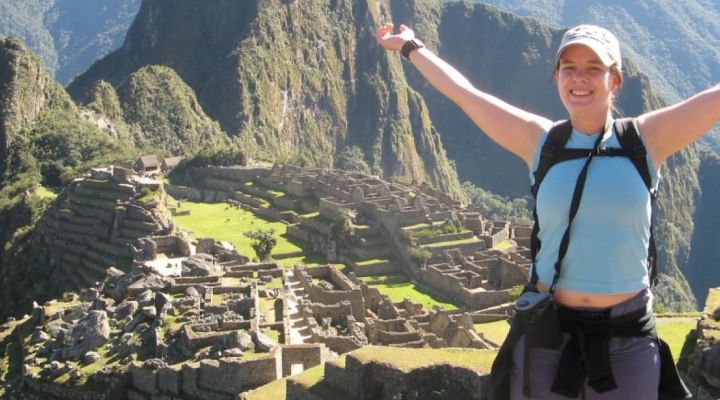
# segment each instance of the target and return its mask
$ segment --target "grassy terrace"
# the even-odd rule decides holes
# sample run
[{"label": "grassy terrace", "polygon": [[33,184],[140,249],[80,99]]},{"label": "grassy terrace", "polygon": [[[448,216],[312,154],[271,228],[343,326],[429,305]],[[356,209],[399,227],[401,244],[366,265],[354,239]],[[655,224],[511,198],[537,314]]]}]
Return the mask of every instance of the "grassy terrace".
[{"label": "grassy terrace", "polygon": [[424,348],[411,350],[395,347],[368,346],[350,353],[362,362],[369,362],[373,361],[388,364],[407,372],[419,367],[424,367],[434,364],[449,364],[455,366],[468,368],[481,371],[489,372],[496,353],[495,351],[481,350],[462,348],[452,348],[432,349]]},{"label": "grassy terrace", "polygon": [[[368,346],[350,353],[362,363],[376,362],[390,365],[405,372],[421,367],[425,367],[432,364],[448,364],[459,367],[488,372],[496,353],[494,351],[452,348],[440,349],[407,349],[395,347]],[[284,399],[286,395],[286,380],[289,379],[307,389],[313,394],[322,398],[338,400],[351,400],[352,398],[340,389],[329,385],[324,382],[324,367],[320,365],[312,368],[299,375],[276,381],[244,394],[244,398],[248,400],[265,400]],[[344,367],[345,361],[345,356],[331,363]]]},{"label": "grassy terrace", "polygon": [[515,243],[513,240],[508,239],[501,242],[493,248],[495,249],[503,251],[508,249],[512,247]]},{"label": "grassy terrace", "polygon": [[695,331],[699,317],[656,317],[658,335],[667,342],[672,352],[676,364],[681,358],[685,358],[691,354],[695,347],[696,335]]},{"label": "grassy terrace", "polygon": [[319,365],[309,369],[301,374],[294,377],[277,380],[254,390],[245,393],[244,398],[248,400],[278,400],[286,398],[286,390],[287,380],[290,379],[301,382],[309,387],[320,383],[324,377],[324,365]]},{"label": "grassy terrace", "polygon": [[434,296],[429,292],[411,282],[387,283],[379,283],[378,277],[372,276],[370,277],[363,277],[359,278],[370,286],[378,289],[383,294],[387,295],[394,302],[399,302],[406,298],[418,303],[422,304],[425,309],[429,310],[438,305],[448,310],[458,309],[457,305],[441,300]]},{"label": "grassy terrace", "polygon": [[44,199],[48,198],[52,200],[53,200],[57,197],[56,193],[43,186],[38,186],[34,193],[36,195],[42,199]]},{"label": "grassy terrace", "polygon": [[471,238],[460,240],[452,241],[437,243],[429,244],[420,246],[420,247],[425,248],[434,248],[443,247],[451,245],[459,245],[471,243],[476,243],[481,241],[476,237],[471,237]]},{"label": "grassy terrace", "polygon": [[291,239],[286,235],[287,227],[284,223],[272,221],[258,216],[248,211],[232,207],[225,203],[199,203],[188,201],[183,201],[180,211],[190,210],[190,215],[173,217],[182,229],[189,231],[196,238],[211,237],[217,240],[227,241],[233,244],[240,254],[251,256],[255,254],[250,244],[251,240],[243,235],[248,230],[274,228],[278,242],[272,253],[272,257],[280,257],[284,254],[289,254],[302,251],[302,244],[295,239]]},{"label": "grassy terrace", "polygon": [[510,328],[510,324],[505,320],[498,321],[487,323],[479,323],[474,325],[476,331],[482,333],[484,337],[499,345],[503,342],[508,333]]}]

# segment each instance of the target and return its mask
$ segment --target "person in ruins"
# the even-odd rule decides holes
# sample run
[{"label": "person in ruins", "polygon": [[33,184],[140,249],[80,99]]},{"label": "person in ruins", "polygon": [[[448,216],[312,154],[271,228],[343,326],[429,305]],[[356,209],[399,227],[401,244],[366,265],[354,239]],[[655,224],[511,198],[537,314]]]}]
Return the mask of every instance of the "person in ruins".
[{"label": "person in ruins", "polygon": [[377,30],[376,41],[386,50],[399,52],[440,92],[460,107],[483,132],[505,149],[521,158],[528,166],[536,200],[535,227],[532,240],[530,281],[516,304],[509,334],[494,363],[490,383],[493,398],[531,399],[629,399],[638,400],[686,398],[690,395],[677,373],[667,345],[657,337],[652,310],[654,271],[652,228],[652,202],[664,161],[702,136],[720,121],[720,84],[676,104],[631,118],[614,119],[614,102],[624,81],[619,42],[610,31],[593,25],[582,25],[566,30],[556,54],[554,76],[560,98],[569,120],[556,122],[517,107],[475,87],[463,75],[424,46],[411,29],[401,24],[398,32],[390,22]]}]

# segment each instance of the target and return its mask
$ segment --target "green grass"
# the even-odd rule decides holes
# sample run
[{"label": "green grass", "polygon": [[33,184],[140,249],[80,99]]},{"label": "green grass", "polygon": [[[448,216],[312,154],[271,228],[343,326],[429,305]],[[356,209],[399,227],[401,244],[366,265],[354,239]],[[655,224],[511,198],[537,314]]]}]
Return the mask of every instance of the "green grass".
[{"label": "green grass", "polygon": [[253,390],[244,393],[245,398],[248,400],[282,400],[286,399],[286,384],[287,378],[277,380]]},{"label": "green grass", "polygon": [[[666,318],[656,318],[658,335],[667,342],[672,352],[674,361],[677,363],[680,359],[681,355],[688,354],[694,349],[694,339],[691,344],[686,344],[688,336],[694,337],[693,333],[697,326],[697,318],[680,317]],[[683,347],[688,346],[688,348]]]},{"label": "green grass", "polygon": [[38,196],[39,198],[44,199],[48,198],[54,200],[57,196],[57,194],[55,193],[43,186],[38,186],[34,193],[34,194]]},{"label": "green grass", "polygon": [[280,222],[274,222],[258,216],[248,211],[232,207],[225,203],[199,203],[188,201],[183,201],[180,211],[191,210],[190,216],[176,216],[175,220],[182,229],[190,231],[195,238],[211,237],[216,240],[227,241],[233,244],[240,254],[252,257],[256,254],[250,245],[251,240],[244,236],[244,232],[249,230],[273,228],[277,239],[277,244],[273,250],[271,256],[297,252],[304,250],[286,236],[286,225]]},{"label": "green grass", "polygon": [[480,240],[476,237],[471,237],[471,238],[460,240],[443,242],[424,245],[423,245],[419,247],[426,248],[430,248],[443,247],[449,245],[457,245],[480,242]]},{"label": "green grass", "polygon": [[368,260],[358,261],[355,263],[359,266],[368,266],[377,264],[381,264],[390,261],[387,259],[370,259]]},{"label": "green grass", "polygon": [[368,346],[350,353],[362,362],[376,361],[388,364],[407,372],[419,367],[426,367],[432,364],[446,364],[486,372],[490,372],[490,367],[497,353],[493,351],[464,348],[420,349],[407,349],[396,347]]},{"label": "green grass", "polygon": [[493,248],[501,251],[507,250],[511,248],[516,244],[513,240],[508,239],[501,242],[497,245]]},{"label": "green grass", "polygon": [[272,329],[264,332],[267,337],[268,337],[277,343],[281,343],[281,337],[282,333],[280,331]]},{"label": "green grass", "polygon": [[485,323],[479,323],[474,325],[476,331],[482,333],[484,337],[490,340],[499,345],[503,342],[509,331],[510,326],[506,320],[502,320],[493,322]]},{"label": "green grass", "polygon": [[259,303],[261,310],[260,310],[265,317],[265,322],[275,322],[275,305],[276,299],[272,298],[260,298]]},{"label": "green grass", "polygon": [[409,278],[405,275],[400,274],[396,275],[375,275],[359,277],[357,278],[362,281],[371,286],[384,284],[397,283],[409,282]]},{"label": "green grass", "polygon": [[394,302],[399,302],[406,298],[423,305],[425,309],[429,310],[433,308],[433,306],[438,305],[448,310],[458,309],[456,305],[438,299],[426,291],[411,282],[404,282],[402,283],[378,284],[371,284],[370,286],[378,289],[383,294],[387,295]]},{"label": "green grass", "polygon": [[283,286],[283,281],[282,277],[275,277],[269,283],[259,286],[262,288],[272,289],[277,288],[282,288]]},{"label": "green grass", "polygon": [[433,225],[426,223],[421,223],[409,226],[405,226],[401,228],[404,231],[412,231],[425,229],[429,229],[433,227],[441,226],[446,222],[442,221],[435,221],[431,224]]},{"label": "green grass", "polygon": [[[296,264],[302,264],[308,266],[315,266],[328,264],[328,261],[323,256],[315,254],[308,254],[308,255],[297,257],[283,258],[276,261],[286,268],[292,268]],[[340,268],[343,264],[335,264]]]}]

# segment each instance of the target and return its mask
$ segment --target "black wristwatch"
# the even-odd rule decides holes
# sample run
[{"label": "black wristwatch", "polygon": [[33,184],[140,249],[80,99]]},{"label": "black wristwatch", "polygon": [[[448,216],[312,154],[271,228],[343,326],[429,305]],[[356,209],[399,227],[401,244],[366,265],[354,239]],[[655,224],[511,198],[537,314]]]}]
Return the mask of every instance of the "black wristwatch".
[{"label": "black wristwatch", "polygon": [[425,47],[424,43],[418,39],[412,39],[404,43],[400,51],[403,56],[404,57],[409,60],[409,56],[412,51]]}]

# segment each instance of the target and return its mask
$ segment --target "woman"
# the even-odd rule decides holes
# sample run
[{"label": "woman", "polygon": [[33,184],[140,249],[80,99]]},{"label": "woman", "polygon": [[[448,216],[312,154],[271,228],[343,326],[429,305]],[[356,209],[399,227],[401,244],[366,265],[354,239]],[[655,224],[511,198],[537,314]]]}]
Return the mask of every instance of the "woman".
[{"label": "woman", "polygon": [[[665,373],[674,367],[660,362],[662,344],[656,339],[651,310],[652,298],[647,270],[648,243],[650,239],[650,195],[632,164],[624,157],[595,157],[587,168],[587,176],[581,189],[582,199],[573,220],[568,219],[568,210],[585,160],[573,160],[556,164],[548,171],[537,192],[538,236],[542,244],[534,261],[534,270],[538,278],[536,290],[553,293],[552,299],[560,311],[563,333],[557,348],[526,348],[526,340],[515,340],[508,345],[512,352],[509,391],[511,399],[656,399],[669,385],[674,398],[685,397],[684,385],[677,379],[666,379]],[[623,82],[622,65],[618,41],[610,31],[591,25],[582,25],[567,31],[557,52],[554,75],[561,101],[567,111],[573,131],[565,147],[591,149],[595,146],[619,147],[612,116],[613,101]],[[541,149],[553,124],[550,120],[518,108],[476,88],[456,70],[427,49],[407,26],[401,25],[398,33],[393,33],[393,24],[385,24],[376,34],[377,43],[388,50],[401,52],[435,88],[459,106],[491,139],[526,162],[532,174],[537,167]],[[677,104],[638,116],[633,123],[647,152],[646,159],[654,188],[663,161],[700,137],[720,120],[720,86],[716,86]],[[558,252],[565,229],[572,233],[564,258]],[[607,342],[592,341],[598,328],[607,334]],[[603,318],[603,324],[588,327],[586,318]],[[554,263],[562,266],[556,286]],[[576,366],[577,370],[561,371],[567,365]],[[589,343],[602,343],[595,349]]]}]

